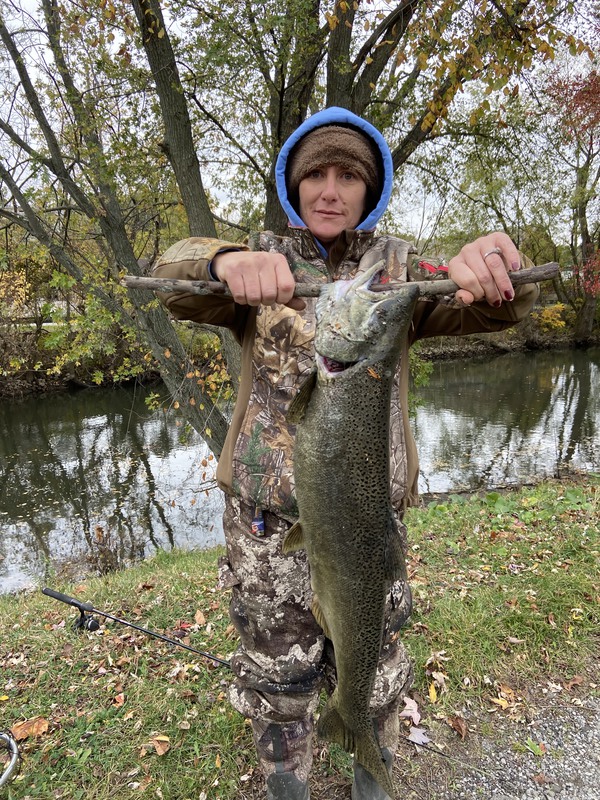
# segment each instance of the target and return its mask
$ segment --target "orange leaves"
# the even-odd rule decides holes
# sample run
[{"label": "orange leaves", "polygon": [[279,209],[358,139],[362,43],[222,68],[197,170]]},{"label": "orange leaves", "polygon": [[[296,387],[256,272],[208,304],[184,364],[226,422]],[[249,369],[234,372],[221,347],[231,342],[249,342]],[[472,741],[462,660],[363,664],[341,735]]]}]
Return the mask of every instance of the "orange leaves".
[{"label": "orange leaves", "polygon": [[15,724],[11,729],[11,733],[16,741],[21,741],[31,737],[36,738],[46,733],[49,727],[49,721],[43,717],[38,716]]}]

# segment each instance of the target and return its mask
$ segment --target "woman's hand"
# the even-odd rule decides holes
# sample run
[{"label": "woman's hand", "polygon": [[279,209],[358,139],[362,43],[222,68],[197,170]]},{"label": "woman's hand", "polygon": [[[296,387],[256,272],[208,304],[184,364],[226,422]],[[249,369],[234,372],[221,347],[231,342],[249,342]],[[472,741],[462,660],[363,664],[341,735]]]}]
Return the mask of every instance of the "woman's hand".
[{"label": "woman's hand", "polygon": [[449,260],[448,276],[462,288],[455,295],[456,299],[465,306],[469,306],[475,301],[485,300],[494,307],[500,307],[503,301],[511,301],[514,297],[514,290],[508,272],[520,270],[520,254],[512,241],[505,233],[496,232],[479,238],[463,247],[458,255]]},{"label": "woman's hand", "polygon": [[256,251],[227,251],[216,254],[211,263],[211,270],[215,278],[227,284],[235,301],[240,304],[255,306],[262,304],[269,305],[280,303],[300,311],[306,305],[302,299],[293,297],[295,282],[286,257],[279,253]]}]

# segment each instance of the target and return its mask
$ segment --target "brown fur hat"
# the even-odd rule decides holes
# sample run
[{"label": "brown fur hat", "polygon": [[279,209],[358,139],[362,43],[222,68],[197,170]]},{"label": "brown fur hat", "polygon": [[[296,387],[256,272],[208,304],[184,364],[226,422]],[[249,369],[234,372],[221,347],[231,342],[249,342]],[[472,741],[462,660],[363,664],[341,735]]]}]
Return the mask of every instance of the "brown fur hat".
[{"label": "brown fur hat", "polygon": [[289,162],[287,183],[290,194],[297,192],[299,184],[311,171],[317,168],[331,165],[342,166],[357,173],[364,181],[368,189],[375,192],[379,184],[379,172],[375,146],[368,137],[353,129],[334,125],[318,127],[304,136],[292,151]]}]

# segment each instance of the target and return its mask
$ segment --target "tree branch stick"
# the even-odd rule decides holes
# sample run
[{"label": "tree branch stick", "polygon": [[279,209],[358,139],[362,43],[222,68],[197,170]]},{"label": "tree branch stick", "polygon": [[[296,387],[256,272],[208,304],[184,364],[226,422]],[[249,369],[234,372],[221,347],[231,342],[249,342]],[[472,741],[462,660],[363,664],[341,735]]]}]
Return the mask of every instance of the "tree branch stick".
[{"label": "tree branch stick", "polygon": [[[127,275],[120,281],[125,287],[144,289],[166,293],[183,293],[203,295],[218,295],[231,296],[227,284],[211,281],[191,281],[179,279],[141,277]],[[513,286],[550,280],[557,276],[559,269],[558,263],[552,262],[528,269],[508,273]],[[430,280],[410,283],[419,287],[421,297],[436,297],[454,294],[460,287],[451,280]],[[298,284],[294,292],[294,297],[317,297],[325,284],[306,285]],[[394,282],[372,284],[370,290],[376,292],[402,291],[406,284]]]}]

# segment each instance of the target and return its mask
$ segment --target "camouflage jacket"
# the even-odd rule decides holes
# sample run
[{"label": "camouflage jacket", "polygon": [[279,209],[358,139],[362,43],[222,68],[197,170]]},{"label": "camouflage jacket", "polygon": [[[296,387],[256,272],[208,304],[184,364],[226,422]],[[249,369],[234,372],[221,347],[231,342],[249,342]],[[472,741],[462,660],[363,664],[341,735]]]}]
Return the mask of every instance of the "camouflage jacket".
[{"label": "camouflage jacket", "polygon": [[[228,297],[169,294],[161,298],[175,318],[230,327],[242,345],[242,363],[238,396],[226,442],[219,461],[217,478],[222,489],[238,496],[247,503],[291,519],[296,513],[293,473],[293,452],[295,429],[286,419],[287,409],[299,386],[313,368],[314,300],[309,299],[301,312],[277,304],[255,308],[239,306]],[[330,251],[325,262],[312,235],[305,229],[290,228],[290,235],[281,238],[267,231],[253,236],[246,246],[211,239],[191,238],[172,246],[155,265],[155,277],[203,280],[209,279],[208,264],[218,252],[229,249],[246,249],[279,252],[285,255],[298,283],[318,284],[333,280],[350,278],[383,259],[388,275],[395,280],[405,281],[417,278],[408,267],[410,244],[399,238],[358,231],[345,231]],[[393,394],[390,420],[391,488],[393,504],[399,511],[417,499],[418,465],[417,453],[409,423],[407,406],[409,374],[408,349],[411,343],[423,337],[500,330],[515,324],[529,312],[537,296],[536,285],[525,285],[517,290],[515,300],[496,309],[485,303],[476,303],[466,309],[446,301],[420,300],[414,313],[412,326],[401,357]]]}]

